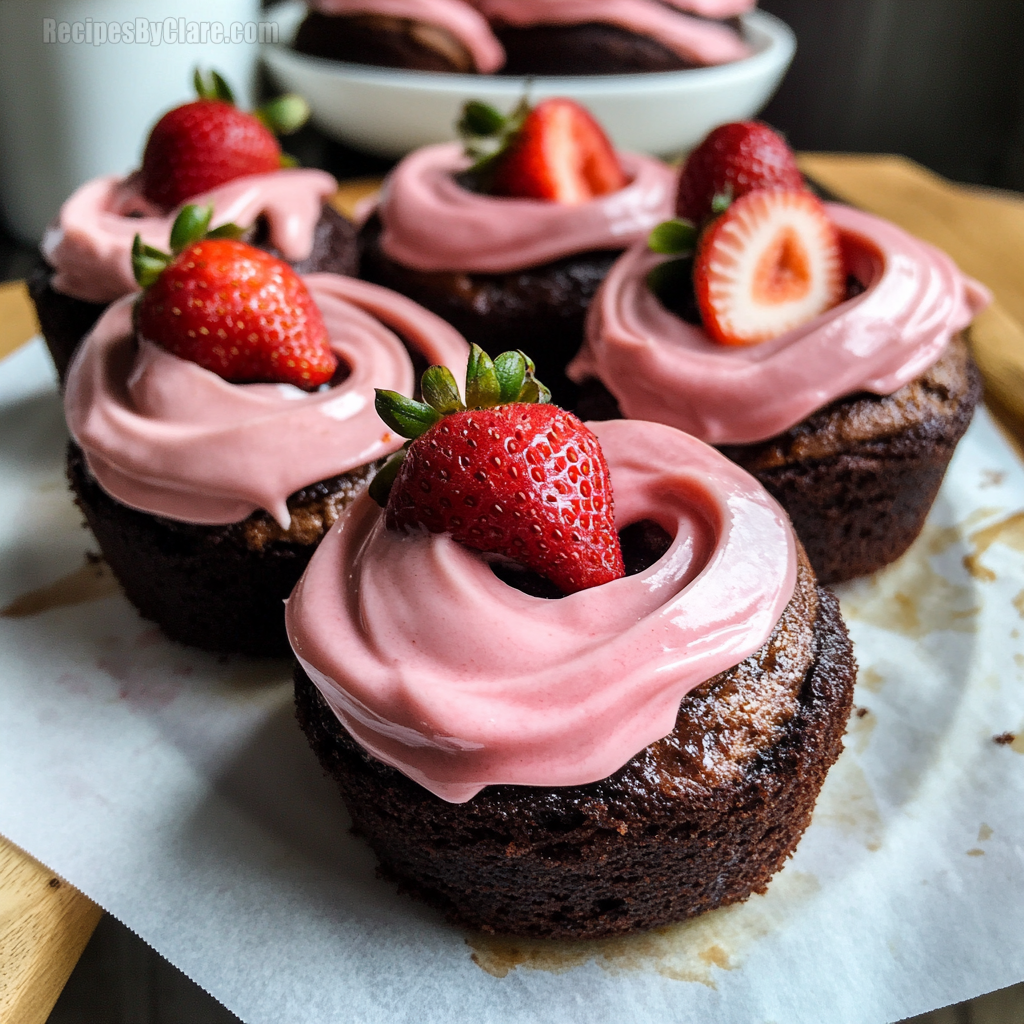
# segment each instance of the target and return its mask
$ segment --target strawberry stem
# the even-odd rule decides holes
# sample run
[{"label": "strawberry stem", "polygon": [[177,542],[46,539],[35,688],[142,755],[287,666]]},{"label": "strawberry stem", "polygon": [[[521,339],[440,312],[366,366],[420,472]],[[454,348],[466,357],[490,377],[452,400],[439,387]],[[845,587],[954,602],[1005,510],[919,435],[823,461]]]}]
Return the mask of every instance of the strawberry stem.
[{"label": "strawberry stem", "polygon": [[176,256],[191,245],[205,239],[240,239],[245,230],[230,222],[210,231],[209,226],[214,210],[212,205],[201,206],[189,204],[182,208],[172,227],[170,235],[170,254],[144,244],[140,235],[136,234],[132,248],[132,265],[135,279],[143,289],[150,287],[172,260]]},{"label": "strawberry stem", "polygon": [[194,70],[193,81],[195,90],[200,99],[219,100],[234,106],[236,102],[233,92],[222,76],[214,69],[209,72],[209,78],[205,77],[198,65]]},{"label": "strawberry stem", "polygon": [[516,133],[520,130],[531,109],[528,99],[525,95],[508,115],[503,115],[496,108],[476,100],[470,100],[464,105],[461,118],[456,124],[456,130],[464,145],[465,153],[475,162],[469,170],[476,175],[487,170],[498,160],[508,147]]}]

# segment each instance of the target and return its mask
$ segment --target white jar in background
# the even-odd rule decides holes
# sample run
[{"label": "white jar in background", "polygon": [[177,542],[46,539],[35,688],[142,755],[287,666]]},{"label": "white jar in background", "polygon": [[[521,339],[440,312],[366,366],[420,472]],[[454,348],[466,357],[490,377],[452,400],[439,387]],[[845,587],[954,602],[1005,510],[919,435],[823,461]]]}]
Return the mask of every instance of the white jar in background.
[{"label": "white jar in background", "polygon": [[8,229],[25,242],[35,243],[65,198],[84,181],[101,174],[126,172],[138,165],[149,129],[162,112],[193,97],[192,74],[195,65],[219,70],[234,89],[240,105],[250,105],[261,31],[268,39],[274,25],[260,19],[260,0],[0,0],[0,213]]}]

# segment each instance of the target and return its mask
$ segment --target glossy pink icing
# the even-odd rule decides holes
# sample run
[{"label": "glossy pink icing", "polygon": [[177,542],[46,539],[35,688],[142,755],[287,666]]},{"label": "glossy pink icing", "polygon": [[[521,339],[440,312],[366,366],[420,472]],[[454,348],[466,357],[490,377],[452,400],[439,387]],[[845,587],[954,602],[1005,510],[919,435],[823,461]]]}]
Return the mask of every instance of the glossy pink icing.
[{"label": "glossy pink icing", "polygon": [[288,528],[287,497],[301,488],[381,458],[398,449],[405,440],[384,428],[374,408],[375,386],[411,394],[415,376],[407,350],[393,331],[397,331],[433,363],[444,363],[461,377],[469,355],[466,343],[447,323],[403,296],[368,283],[331,274],[314,274],[303,277],[322,313],[333,349],[350,373],[334,388],[308,393],[286,384],[235,384],[146,340],[136,345],[132,328],[133,296],[125,297],[107,310],[79,348],[69,371],[65,393],[65,413],[71,434],[84,451],[90,468],[103,488],[123,504],[165,517],[203,525],[237,522],[262,507]]},{"label": "glossy pink icing", "polygon": [[465,0],[308,0],[310,7],[324,14],[335,16],[374,14],[412,20],[441,27],[461,42],[469,52],[478,71],[488,73],[498,70],[506,60],[504,50],[485,19]]},{"label": "glossy pink icing", "polygon": [[649,269],[665,259],[638,243],[614,265],[590,307],[585,344],[566,372],[575,382],[596,376],[613,393],[626,417],[667,423],[713,444],[755,443],[783,432],[835,399],[860,391],[889,395],[922,373],[937,360],[952,336],[967,326],[992,298],[984,286],[960,272],[950,257],[885,220],[841,205],[827,204],[829,214],[839,230],[848,270],[867,287],[864,293],[771,341],[748,347],[723,346],[712,341],[700,327],[689,324],[666,310],[645,285]]},{"label": "glossy pink icing", "polygon": [[621,164],[631,183],[615,193],[578,205],[481,195],[461,187],[453,176],[471,165],[458,143],[427,146],[408,155],[388,177],[378,210],[384,227],[380,242],[388,257],[403,265],[425,271],[503,272],[539,265],[573,253],[604,249],[621,249],[646,236],[652,226],[673,215],[674,171],[656,158],[620,153]]},{"label": "glossy pink icing", "polygon": [[382,512],[366,494],[357,499],[325,538],[286,607],[286,625],[295,653],[344,726],[367,750],[448,802],[465,802],[488,784],[571,786],[606,778],[647,745],[672,732],[681,698],[694,687],[762,647],[794,591],[796,551],[787,516],[755,480],[707,446],[669,427],[634,420],[590,424],[599,436],[613,480],[617,525],[653,518],[676,538],[663,558],[641,573],[557,600],[533,598],[501,582],[483,557],[443,535],[394,533],[384,530]]},{"label": "glossy pink icing", "polygon": [[[171,228],[181,208],[165,214],[140,195],[135,174],[123,180],[112,176],[95,179],[80,187],[63,205],[53,224],[48,228],[41,246],[42,254],[56,272],[52,284],[56,291],[88,302],[107,303],[138,290],[131,268],[131,246],[138,232],[146,244],[167,250]],[[214,205],[213,227],[232,222],[248,229],[263,214],[267,220],[272,244],[292,263],[307,258],[312,250],[314,229],[321,215],[323,202],[337,190],[336,179],[323,171],[307,169],[283,169],[272,173],[241,177],[188,201],[194,205]]]},{"label": "glossy pink icing", "polygon": [[654,0],[473,0],[479,10],[490,20],[517,26],[541,24],[572,24],[598,22],[615,25],[634,33],[655,39],[684,59],[700,65],[717,65],[742,59],[751,55],[752,50],[733,28],[689,16],[684,11],[712,18],[730,17],[749,9],[753,5],[743,0],[670,0],[672,7]]}]

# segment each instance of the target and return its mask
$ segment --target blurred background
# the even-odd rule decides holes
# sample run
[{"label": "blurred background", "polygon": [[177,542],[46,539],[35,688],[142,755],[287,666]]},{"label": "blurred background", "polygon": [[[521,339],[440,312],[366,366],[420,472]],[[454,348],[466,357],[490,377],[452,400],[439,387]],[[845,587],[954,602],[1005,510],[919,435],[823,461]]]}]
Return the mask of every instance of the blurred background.
[{"label": "blurred background", "polygon": [[[761,7],[790,24],[798,38],[797,56],[787,77],[762,117],[785,132],[796,149],[901,153],[956,181],[1024,191],[1024,0],[761,0]],[[51,1024],[143,1024],[186,1021],[207,1024],[236,1019],[109,916],[102,922],[50,1018]],[[324,166],[340,177],[380,173],[388,162],[352,151],[307,128],[290,148],[307,164]],[[20,277],[30,267],[34,252],[0,228],[0,281]],[[981,1019],[981,1011],[964,1006],[927,1015],[930,1024],[951,1024]],[[997,997],[990,997],[991,1020],[1011,1024],[1011,1016],[1001,1017]],[[218,0],[209,0],[210,16],[217,15]],[[0,106],[10,98],[0,93]]]}]

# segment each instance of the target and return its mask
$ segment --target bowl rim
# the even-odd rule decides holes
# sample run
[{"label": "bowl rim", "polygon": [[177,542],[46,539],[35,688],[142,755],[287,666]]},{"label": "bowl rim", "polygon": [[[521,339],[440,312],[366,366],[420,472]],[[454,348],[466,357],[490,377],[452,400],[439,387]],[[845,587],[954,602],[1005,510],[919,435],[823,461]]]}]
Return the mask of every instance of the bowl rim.
[{"label": "bowl rim", "polygon": [[284,0],[269,7],[263,15],[266,20],[278,19],[282,30],[279,42],[263,44],[263,56],[271,63],[285,63],[341,81],[458,94],[481,92],[515,99],[528,90],[547,95],[554,91],[571,90],[575,96],[660,91],[688,86],[702,90],[727,80],[731,85],[770,73],[792,61],[797,42],[794,32],[785,22],[768,12],[755,9],[740,17],[744,26],[764,38],[764,44],[749,57],[721,65],[670,71],[598,75],[526,76],[483,75],[387,68],[339,61],[297,53],[290,45],[306,5],[300,0]]}]

